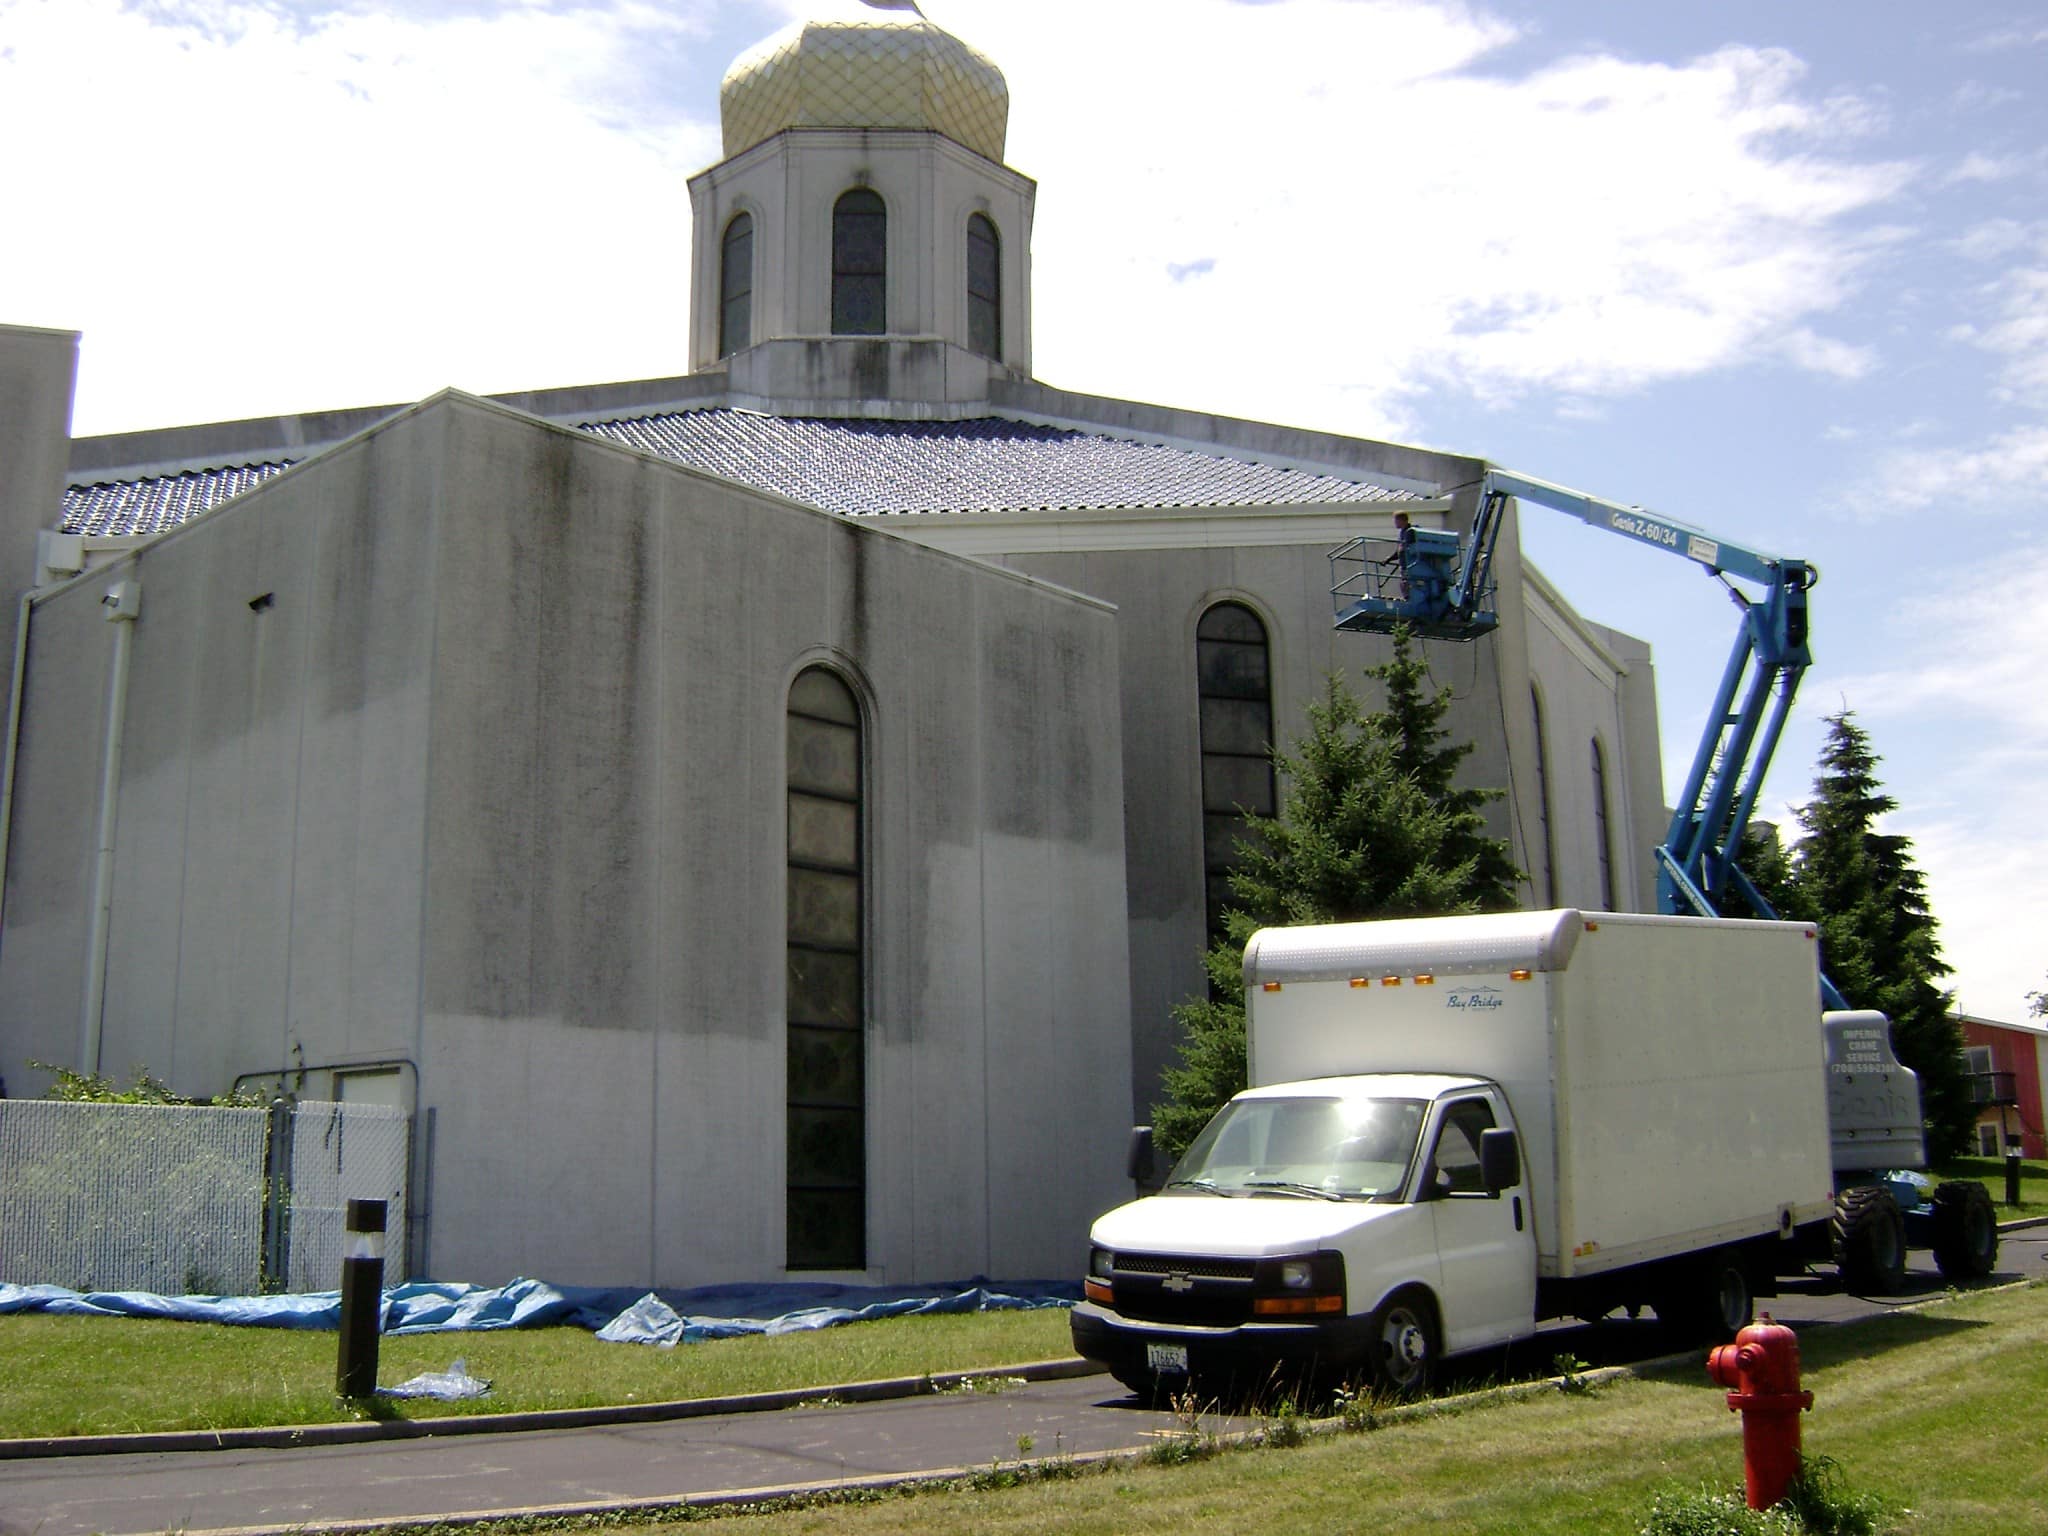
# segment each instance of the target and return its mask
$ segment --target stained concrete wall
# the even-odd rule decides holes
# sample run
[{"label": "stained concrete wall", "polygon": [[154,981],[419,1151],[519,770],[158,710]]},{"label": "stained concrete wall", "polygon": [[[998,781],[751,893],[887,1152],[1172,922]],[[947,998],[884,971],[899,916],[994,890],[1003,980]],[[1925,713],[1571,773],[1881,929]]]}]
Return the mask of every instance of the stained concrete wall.
[{"label": "stained concrete wall", "polygon": [[[1036,187],[1030,179],[931,131],[805,129],[785,131],[690,179],[693,218],[690,355],[694,369],[718,364],[721,248],[726,227],[740,211],[753,217],[752,341],[831,335],[832,212],[839,196],[858,186],[881,195],[887,212],[886,329],[891,338],[936,337],[964,350],[969,342],[966,285],[966,229],[975,212],[989,217],[999,237],[1001,366],[1027,377],[1031,364],[1030,246]],[[812,397],[900,398],[883,389],[817,391]]]},{"label": "stained concrete wall", "polygon": [[437,628],[422,1072],[441,1111],[435,1254],[450,1273],[694,1282],[776,1274],[783,1263],[784,732],[788,686],[806,664],[834,666],[863,699],[868,770],[870,1278],[1065,1272],[1078,1263],[1087,1220],[1116,1198],[1120,1137],[1129,1098],[1114,618],[1101,606],[573,434],[465,402],[452,407]]},{"label": "stained concrete wall", "polygon": [[[1378,705],[1378,690],[1361,672],[1391,655],[1385,638],[1336,632],[1329,617],[1327,545],[1124,550],[1011,557],[1010,565],[1110,600],[1117,608],[1124,668],[1121,691],[1130,923],[1134,1110],[1141,1118],[1158,1096],[1158,1073],[1174,1060],[1179,1031],[1169,1012],[1174,1003],[1202,992],[1206,921],[1196,628],[1203,613],[1218,602],[1239,601],[1259,615],[1268,635],[1275,731],[1282,744],[1298,739],[1331,671],[1340,671],[1367,707]],[[1445,725],[1455,739],[1476,743],[1464,771],[1466,783],[1502,787],[1511,780],[1500,724],[1495,646],[1421,642],[1434,678],[1457,692]],[[1503,802],[1490,813],[1494,835],[1512,836],[1511,809]]]},{"label": "stained concrete wall", "polygon": [[[19,597],[34,584],[39,571],[37,532],[57,523],[69,445],[69,430],[79,338],[75,332],[0,325],[0,711],[5,710],[12,677]],[[0,731],[4,731],[5,713],[0,713]]]},{"label": "stained concrete wall", "polygon": [[87,913],[114,646],[100,598],[113,582],[132,579],[141,589],[123,725],[100,1069],[120,1079],[145,1066],[187,1094],[223,1092],[237,1073],[306,1062],[412,1055],[416,1049],[424,789],[435,481],[432,428],[408,416],[125,558],[38,598],[33,613],[9,878],[8,936],[0,960],[0,1068],[21,1091],[37,1087],[26,1060],[79,1063]]}]

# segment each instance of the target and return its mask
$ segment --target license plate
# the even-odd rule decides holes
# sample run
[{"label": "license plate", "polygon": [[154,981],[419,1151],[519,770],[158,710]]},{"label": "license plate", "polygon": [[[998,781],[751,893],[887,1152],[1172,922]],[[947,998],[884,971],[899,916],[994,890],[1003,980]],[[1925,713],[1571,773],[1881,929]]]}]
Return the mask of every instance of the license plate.
[{"label": "license plate", "polygon": [[1188,1369],[1186,1346],[1156,1343],[1147,1343],[1147,1367],[1155,1373],[1186,1374]]}]

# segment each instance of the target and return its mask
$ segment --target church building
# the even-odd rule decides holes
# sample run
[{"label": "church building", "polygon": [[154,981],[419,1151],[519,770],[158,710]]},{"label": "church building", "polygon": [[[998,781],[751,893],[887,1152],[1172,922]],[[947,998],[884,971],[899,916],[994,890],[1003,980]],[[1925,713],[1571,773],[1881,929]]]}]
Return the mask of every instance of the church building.
[{"label": "church building", "polygon": [[[1174,1056],[1173,1003],[1195,993],[1244,811],[1276,806],[1269,743],[1297,737],[1327,675],[1384,661],[1387,641],[1333,629],[1329,551],[1355,538],[1470,527],[1484,460],[1073,392],[1032,375],[1032,179],[1005,163],[1008,90],[996,64],[907,7],[840,6],[744,53],[722,82],[723,159],[693,178],[689,355],[673,377],[70,439],[77,335],[0,328],[0,585],[12,601],[0,853],[0,1077],[17,1096],[45,1090],[44,1061],[123,1078],[143,1064],[188,1095],[281,1080],[308,1095],[395,1101],[415,1115],[414,1252],[439,1279],[678,1286],[791,1277],[911,1282],[1076,1274],[1091,1218],[1126,1195],[1121,1149]],[[1420,642],[1457,699],[1448,721],[1523,870],[1528,904],[1649,910],[1664,812],[1649,648],[1575,612],[1521,556],[1512,521],[1495,557],[1499,630],[1473,645]]]}]

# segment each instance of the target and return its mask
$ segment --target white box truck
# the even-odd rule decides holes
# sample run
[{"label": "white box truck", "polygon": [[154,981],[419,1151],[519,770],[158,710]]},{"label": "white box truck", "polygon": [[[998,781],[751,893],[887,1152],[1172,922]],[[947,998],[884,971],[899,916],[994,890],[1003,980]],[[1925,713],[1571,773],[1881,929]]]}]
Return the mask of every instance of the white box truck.
[{"label": "white box truck", "polygon": [[1649,1305],[1690,1334],[1727,1334],[1749,1318],[1753,1296],[1827,1246],[1833,1191],[1815,930],[1806,924],[1589,913],[1568,910],[1261,930],[1245,951],[1250,1086],[1210,1121],[1158,1194],[1117,1208],[1094,1223],[1084,1299],[1071,1316],[1075,1347],[1139,1392],[1182,1381],[1260,1383],[1281,1367],[1370,1379],[1385,1392],[1420,1389],[1440,1356],[1524,1338],[1547,1316],[1601,1317],[1618,1305]]}]

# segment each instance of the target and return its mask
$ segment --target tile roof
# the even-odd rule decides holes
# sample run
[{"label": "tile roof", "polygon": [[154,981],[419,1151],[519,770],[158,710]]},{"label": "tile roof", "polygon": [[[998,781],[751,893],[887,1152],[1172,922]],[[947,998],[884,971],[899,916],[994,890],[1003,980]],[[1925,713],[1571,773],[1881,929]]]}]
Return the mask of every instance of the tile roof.
[{"label": "tile roof", "polygon": [[290,467],[291,460],[279,460],[248,465],[209,469],[67,488],[63,498],[60,530],[66,533],[99,536],[149,535],[164,532],[248,490]]},{"label": "tile roof", "polygon": [[[785,417],[709,408],[586,424],[581,431],[841,515],[1211,508],[1381,502],[1406,499],[1413,492],[1317,472],[993,417],[943,422]],[[61,530],[86,535],[141,535],[165,532],[280,473],[293,461],[282,460],[74,487],[64,494]]]},{"label": "tile roof", "polygon": [[586,431],[829,511],[848,514],[1209,508],[1403,500],[1413,493],[1299,469],[993,417],[944,422],[780,417],[717,408],[590,424]]}]

